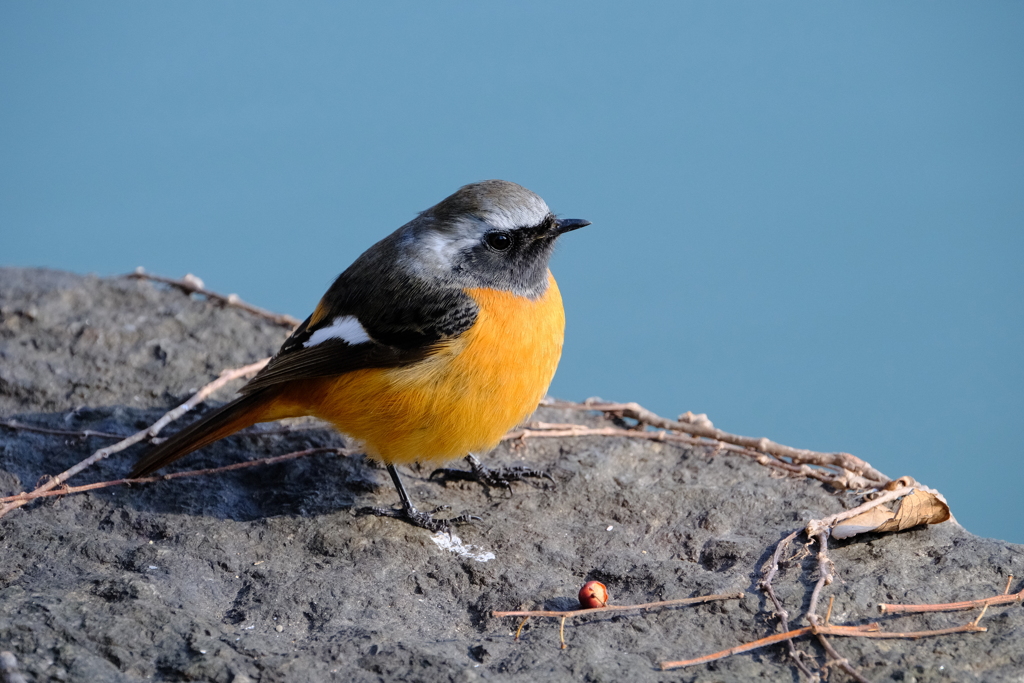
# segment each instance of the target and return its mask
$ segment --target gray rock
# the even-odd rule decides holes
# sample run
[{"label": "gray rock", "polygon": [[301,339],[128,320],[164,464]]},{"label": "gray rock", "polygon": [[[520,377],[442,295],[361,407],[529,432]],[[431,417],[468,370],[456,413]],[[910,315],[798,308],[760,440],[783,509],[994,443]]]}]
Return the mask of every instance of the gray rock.
[{"label": "gray rock", "polygon": [[[774,543],[805,522],[858,504],[854,495],[833,493],[814,481],[778,478],[746,458],[701,448],[610,437],[577,437],[502,444],[486,462],[547,468],[558,482],[553,489],[516,485],[514,493],[428,481],[429,469],[411,470],[406,483],[424,507],[444,503],[484,518],[455,532],[474,554],[494,553],[488,562],[443,549],[431,534],[393,520],[357,514],[360,508],[396,502],[387,474],[361,457],[320,456],[217,475],[98,490],[34,503],[0,518],[0,650],[10,651],[27,680],[110,681],[473,681],[695,681],[800,680],[780,645],[675,672],[660,672],[657,662],[709,653],[775,633],[778,625],[755,584]],[[56,429],[132,433],[224,369],[273,353],[287,332],[249,315],[144,282],[23,269],[0,269],[0,417]],[[832,543],[829,553],[837,565],[832,623],[879,623],[892,632],[942,628],[973,620],[974,612],[904,617],[878,615],[879,602],[947,602],[1000,593],[1009,573],[1024,577],[1024,547],[971,535],[952,523]],[[1020,681],[1024,667],[1024,615],[1020,604],[990,608],[982,622],[989,631],[909,641],[832,638],[834,646],[872,681]],[[42,475],[59,473],[111,440],[43,434],[0,427],[0,495],[31,488]],[[559,649],[557,620],[532,619],[518,642],[512,638],[518,620],[490,617],[492,609],[574,609],[578,587],[591,578],[606,583],[614,603],[625,604],[742,590],[744,599],[630,615],[595,615],[566,623],[567,650]],[[171,469],[193,469],[312,447],[341,445],[342,437],[313,423],[301,432],[236,435],[188,457]],[[816,577],[814,554],[789,560],[774,584],[797,626]],[[84,471],[72,484],[119,478],[146,447],[140,445]],[[607,424],[593,413],[542,408],[537,417],[545,421]],[[820,646],[805,640],[799,646],[822,664]]]}]

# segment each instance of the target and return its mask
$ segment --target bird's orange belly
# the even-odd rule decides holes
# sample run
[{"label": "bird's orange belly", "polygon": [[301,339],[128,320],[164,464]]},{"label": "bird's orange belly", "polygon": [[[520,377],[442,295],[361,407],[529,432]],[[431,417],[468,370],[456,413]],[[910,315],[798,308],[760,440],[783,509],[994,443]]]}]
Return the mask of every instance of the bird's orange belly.
[{"label": "bird's orange belly", "polygon": [[403,368],[362,370],[304,385],[303,396],[288,396],[287,403],[304,405],[304,411],[333,423],[340,431],[364,443],[368,454],[388,464],[449,460],[493,448],[508,430],[526,419],[542,399],[552,379],[560,357],[564,332],[564,313],[558,286],[549,272],[549,287],[537,301],[493,289],[466,289],[480,307],[476,324],[445,348],[420,363]]}]

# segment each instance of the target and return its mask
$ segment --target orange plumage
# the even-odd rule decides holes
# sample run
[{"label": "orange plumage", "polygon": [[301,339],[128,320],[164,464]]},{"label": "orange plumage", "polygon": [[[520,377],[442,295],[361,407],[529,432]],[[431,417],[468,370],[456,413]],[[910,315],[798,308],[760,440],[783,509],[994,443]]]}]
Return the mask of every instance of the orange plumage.
[{"label": "orange plumage", "polygon": [[535,300],[494,289],[466,289],[479,306],[479,317],[472,328],[423,362],[402,368],[360,370],[334,377],[290,383],[261,413],[258,422],[310,414],[332,423],[338,430],[362,442],[370,456],[389,464],[445,461],[492,449],[506,431],[530,416],[549,387],[561,354],[564,332],[564,312],[558,286],[549,271],[547,292]]}]

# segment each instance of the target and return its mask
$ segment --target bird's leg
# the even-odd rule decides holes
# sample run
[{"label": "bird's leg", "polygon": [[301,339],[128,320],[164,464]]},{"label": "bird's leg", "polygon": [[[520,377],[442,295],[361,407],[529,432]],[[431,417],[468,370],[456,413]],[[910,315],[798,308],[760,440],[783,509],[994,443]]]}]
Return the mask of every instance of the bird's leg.
[{"label": "bird's leg", "polygon": [[554,479],[546,472],[522,466],[505,467],[492,469],[484,466],[473,454],[468,454],[466,458],[471,469],[468,471],[450,468],[438,469],[431,473],[430,479],[437,477],[446,480],[456,480],[475,481],[485,486],[506,488],[511,494],[511,481],[522,481],[528,478],[545,478],[554,483]]},{"label": "bird's leg", "polygon": [[394,483],[400,498],[401,509],[387,508],[380,507],[370,508],[370,512],[378,516],[385,516],[404,520],[413,525],[435,532],[448,532],[451,524],[468,522],[481,519],[468,513],[445,519],[435,519],[432,515],[447,508],[447,506],[440,506],[429,513],[420,511],[413,505],[409,496],[394,465],[388,464],[387,469]]}]

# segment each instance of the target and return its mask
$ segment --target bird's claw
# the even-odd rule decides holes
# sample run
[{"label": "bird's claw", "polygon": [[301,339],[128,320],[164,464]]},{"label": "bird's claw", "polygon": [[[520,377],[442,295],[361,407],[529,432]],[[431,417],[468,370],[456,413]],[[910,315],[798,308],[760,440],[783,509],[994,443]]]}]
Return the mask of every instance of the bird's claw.
[{"label": "bird's claw", "polygon": [[496,468],[488,468],[484,466],[473,456],[467,456],[471,469],[467,471],[453,468],[441,468],[433,471],[429,478],[433,479],[438,478],[445,480],[466,481],[475,481],[487,487],[503,488],[512,493],[511,483],[515,481],[524,481],[530,479],[547,479],[554,485],[554,478],[547,472],[523,466],[516,466]]},{"label": "bird's claw", "polygon": [[451,525],[480,521],[480,517],[466,513],[447,518],[434,518],[434,514],[449,509],[449,506],[442,505],[429,512],[420,511],[413,507],[406,508],[378,507],[364,508],[360,512],[403,520],[412,525],[434,532],[451,533]]}]

